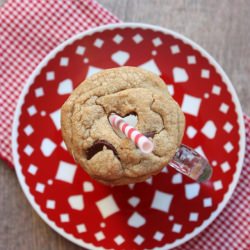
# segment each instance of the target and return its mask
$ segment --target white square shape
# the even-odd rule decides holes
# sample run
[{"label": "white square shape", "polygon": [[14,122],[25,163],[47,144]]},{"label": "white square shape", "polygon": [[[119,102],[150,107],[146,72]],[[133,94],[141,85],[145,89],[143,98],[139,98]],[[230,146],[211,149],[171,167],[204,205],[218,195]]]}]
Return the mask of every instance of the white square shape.
[{"label": "white square shape", "polygon": [[220,109],[221,112],[226,114],[228,112],[229,108],[229,106],[227,104],[223,103],[220,105],[219,111]]},{"label": "white square shape", "polygon": [[218,162],[217,164],[217,161],[212,161],[212,166],[217,166]]},{"label": "white square shape", "polygon": [[153,176],[149,177],[149,178],[145,180],[145,182],[151,185],[152,185],[153,180],[152,177]]},{"label": "white square shape", "polygon": [[225,162],[220,165],[222,170],[224,173],[230,170],[231,167],[230,166],[228,162]]},{"label": "white square shape", "polygon": [[35,175],[36,174],[38,169],[37,166],[36,166],[32,164],[31,164],[28,169],[28,173],[33,174],[31,175]]},{"label": "white square shape", "polygon": [[101,39],[97,38],[94,43],[94,46],[98,48],[101,48],[103,45],[104,41]]},{"label": "white square shape", "polygon": [[188,126],[187,129],[186,133],[187,135],[190,139],[194,138],[197,133],[197,130],[192,126]]},{"label": "white square shape", "polygon": [[158,241],[161,241],[163,239],[164,235],[162,232],[158,231],[154,234],[153,239],[154,239]]},{"label": "white square shape", "polygon": [[178,54],[180,51],[180,49],[178,45],[174,45],[170,47],[171,53],[174,54]]},{"label": "white square shape", "polygon": [[176,83],[180,83],[187,82],[189,78],[188,74],[186,70],[186,69],[179,67],[174,67],[172,71],[173,73],[174,82]]},{"label": "white square shape", "polygon": [[206,137],[210,139],[214,139],[216,135],[217,129],[216,124],[212,121],[210,120],[206,122],[202,128],[201,131]]},{"label": "white square shape", "polygon": [[66,145],[64,141],[62,141],[60,145],[63,149],[67,151],[67,149]]},{"label": "white square shape", "polygon": [[68,66],[69,62],[69,58],[67,57],[62,57],[60,60],[60,66],[64,66],[64,67]]},{"label": "white square shape", "polygon": [[214,85],[212,89],[212,93],[216,95],[220,95],[221,91],[221,87],[216,85]]},{"label": "white square shape", "polygon": [[140,198],[139,198],[135,196],[132,197],[128,199],[128,203],[133,207],[136,207],[140,202]]},{"label": "white square shape", "polygon": [[118,34],[114,36],[113,40],[116,44],[120,44],[122,42],[123,38],[121,35]]},{"label": "white square shape", "polygon": [[210,71],[206,69],[202,69],[201,72],[201,77],[207,79],[210,77]]},{"label": "white square shape", "polygon": [[73,195],[69,197],[68,196],[68,201],[70,206],[72,209],[80,211],[83,210],[85,205],[84,204],[84,199],[82,194],[77,194],[79,195]]},{"label": "white square shape", "polygon": [[25,134],[28,136],[30,136],[34,131],[33,127],[31,125],[27,125],[24,129]]},{"label": "white square shape", "polygon": [[162,168],[161,172],[164,173],[168,173],[168,169],[166,165],[165,167]]},{"label": "white square shape", "polygon": [[209,93],[204,93],[204,98],[208,99],[210,97]]},{"label": "white square shape", "polygon": [[76,49],[75,53],[78,55],[83,55],[85,52],[86,48],[82,46],[78,46]]},{"label": "white square shape", "polygon": [[51,81],[55,79],[55,72],[53,71],[49,71],[51,72],[47,72],[46,75],[46,79],[47,81]]},{"label": "white square shape", "polygon": [[34,150],[33,147],[32,147],[29,145],[27,145],[24,149],[24,153],[29,156],[33,153]]},{"label": "white square shape", "polygon": [[45,185],[41,183],[37,183],[36,186],[35,190],[40,193],[43,193],[45,189]]},{"label": "white square shape", "polygon": [[89,59],[88,58],[84,58],[83,61],[85,64],[89,63]]},{"label": "white square shape", "polygon": [[55,209],[55,204],[56,204],[54,200],[47,200],[46,204],[46,208],[49,209]]},{"label": "white square shape", "polygon": [[33,105],[31,106],[27,109],[27,111],[31,117],[32,116],[35,115],[37,112],[37,110],[35,106]]},{"label": "white square shape", "polygon": [[88,68],[88,71],[86,77],[87,78],[93,75],[94,74],[99,72],[103,70],[103,69],[95,67],[90,65]]},{"label": "white square shape", "polygon": [[169,85],[168,83],[167,87],[170,94],[172,97],[174,94],[174,86],[173,85]]},{"label": "white square shape", "polygon": [[181,224],[175,223],[174,224],[172,228],[172,232],[179,233],[181,232],[182,226]]},{"label": "white square shape", "polygon": [[60,220],[62,223],[69,222],[69,214],[65,214],[67,213],[63,214],[60,214]]},{"label": "white square shape", "polygon": [[172,179],[172,183],[175,184],[181,184],[183,180],[182,178],[182,174],[178,173],[177,173],[173,175]]},{"label": "white square shape", "polygon": [[101,224],[100,222],[100,227],[104,228],[105,226],[106,228],[106,223],[102,222]]},{"label": "white square shape", "polygon": [[83,184],[83,191],[86,192],[90,192],[94,191],[94,186],[91,182],[85,181]]},{"label": "white square shape", "polygon": [[190,184],[185,184],[185,195],[188,200],[189,200],[193,199],[199,195],[200,191],[200,184],[198,183],[188,183]]},{"label": "white square shape", "polygon": [[220,180],[213,182],[214,189],[217,191],[222,189],[223,187],[222,181]]},{"label": "white square shape", "polygon": [[225,151],[228,153],[230,153],[234,148],[234,147],[231,142],[227,142],[224,146]]},{"label": "white square shape", "polygon": [[173,221],[174,220],[174,216],[172,215],[171,215],[168,217],[169,221]]},{"label": "white square shape", "polygon": [[168,213],[173,197],[173,195],[171,194],[166,193],[156,190],[154,196],[153,200],[151,204],[151,208],[153,208],[160,211]]},{"label": "white square shape", "polygon": [[200,146],[199,146],[194,149],[194,150],[198,152],[199,154],[207,159],[207,158],[202,147]]},{"label": "white square shape", "polygon": [[47,157],[51,156],[54,151],[55,150],[57,146],[56,143],[54,143],[51,139],[47,138],[44,138],[41,143],[40,148],[41,151],[44,156]]},{"label": "white square shape", "polygon": [[188,64],[196,64],[196,57],[194,56],[188,56],[187,59]]},{"label": "white square shape", "polygon": [[206,207],[211,207],[212,205],[212,199],[210,198],[204,198],[203,201],[203,206]]},{"label": "white square shape", "polygon": [[155,56],[157,55],[157,51],[156,50],[152,50],[151,53],[154,57]]},{"label": "white square shape", "polygon": [[201,103],[201,98],[199,98],[186,94],[185,94],[183,99],[181,108],[184,113],[192,115],[194,116],[198,116],[199,111]]},{"label": "white square shape", "polygon": [[158,37],[156,39],[155,37],[152,41],[154,46],[157,47],[161,45],[162,43],[161,39]]},{"label": "white square shape", "polygon": [[45,112],[44,110],[40,112],[41,116],[46,116],[46,110]]},{"label": "white square shape", "polygon": [[77,232],[79,233],[83,233],[87,231],[86,228],[85,224],[80,224],[76,226]]},{"label": "white square shape", "polygon": [[135,43],[138,44],[143,41],[143,37],[139,34],[135,34],[137,35],[133,36],[133,38],[132,38]]},{"label": "white square shape", "polygon": [[225,132],[230,133],[232,131],[233,127],[233,126],[230,122],[226,122],[224,126],[223,127],[224,131],[227,131]]},{"label": "white square shape", "polygon": [[60,118],[61,120],[61,110],[59,109],[53,112],[49,115],[53,122],[57,130],[59,130],[61,127]]},{"label": "white square shape", "polygon": [[191,212],[189,215],[189,221],[193,221],[194,222],[198,221],[198,218],[199,214],[195,212]]},{"label": "white square shape", "polygon": [[119,235],[115,237],[114,240],[117,245],[120,245],[124,243],[125,241],[124,237],[120,235]]},{"label": "white square shape", "polygon": [[60,161],[57,171],[55,179],[63,181],[69,183],[73,183],[74,178],[77,167],[76,165],[72,164],[62,161]]},{"label": "white square shape", "polygon": [[102,231],[98,231],[100,232],[95,233],[95,237],[97,241],[101,241],[101,240],[105,239],[105,236],[103,232]]},{"label": "white square shape", "polygon": [[128,225],[135,228],[138,228],[142,226],[146,223],[146,219],[141,215],[137,212],[135,212],[129,217],[128,221]]},{"label": "white square shape", "polygon": [[40,88],[35,89],[35,95],[36,97],[40,97],[44,95],[44,91],[42,87],[38,87]]},{"label": "white square shape", "polygon": [[96,204],[101,214],[104,219],[112,215],[120,210],[115,201],[112,195],[110,195],[96,202]]},{"label": "white square shape", "polygon": [[154,59],[150,59],[150,60],[138,66],[141,68],[145,70],[151,71],[152,72],[156,74],[157,75],[161,75],[161,72],[156,63]]},{"label": "white square shape", "polygon": [[145,238],[140,235],[138,235],[134,238],[134,242],[138,245],[141,245],[143,243],[144,239]]},{"label": "white square shape", "polygon": [[125,64],[129,59],[130,58],[130,54],[129,53],[125,51],[120,51],[120,50],[116,52],[111,55],[111,57],[112,61],[113,61],[119,65],[121,66]]}]

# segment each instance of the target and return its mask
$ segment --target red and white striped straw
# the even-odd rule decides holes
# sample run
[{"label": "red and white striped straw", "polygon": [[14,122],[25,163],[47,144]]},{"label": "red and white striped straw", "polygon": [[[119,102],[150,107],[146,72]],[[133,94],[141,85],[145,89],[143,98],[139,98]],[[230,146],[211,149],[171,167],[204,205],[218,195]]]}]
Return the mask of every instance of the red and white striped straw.
[{"label": "red and white striped straw", "polygon": [[153,150],[154,146],[152,141],[151,141],[145,136],[133,127],[127,123],[119,116],[115,114],[111,114],[109,117],[110,124],[111,124],[113,128],[115,128],[122,132],[125,136],[133,141],[138,147],[141,151],[143,153],[151,153]]}]

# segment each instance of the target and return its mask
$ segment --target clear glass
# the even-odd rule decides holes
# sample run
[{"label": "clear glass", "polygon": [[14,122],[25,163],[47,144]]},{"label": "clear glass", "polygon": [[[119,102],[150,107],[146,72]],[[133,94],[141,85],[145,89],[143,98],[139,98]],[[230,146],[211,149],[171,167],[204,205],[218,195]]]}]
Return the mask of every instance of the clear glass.
[{"label": "clear glass", "polygon": [[212,173],[212,168],[207,160],[196,152],[196,151],[191,148],[187,146],[182,144],[178,149],[174,157],[173,158],[169,163],[170,166],[174,168],[179,172],[187,176],[196,181],[201,182],[208,180],[211,177]]}]

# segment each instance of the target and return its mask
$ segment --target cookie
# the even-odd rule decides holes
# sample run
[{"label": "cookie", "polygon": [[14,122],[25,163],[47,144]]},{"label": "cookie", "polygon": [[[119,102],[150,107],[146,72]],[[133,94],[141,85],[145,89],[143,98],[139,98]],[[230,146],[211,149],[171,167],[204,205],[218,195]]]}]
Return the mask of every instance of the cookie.
[{"label": "cookie", "polygon": [[[181,142],[183,136],[185,121],[184,116],[180,108],[170,95],[164,82],[156,75],[148,71],[133,67],[121,67],[102,71],[88,78],[77,87],[62,107],[61,116],[62,134],[66,145],[69,151],[73,156],[76,162],[93,178],[105,184],[120,185],[139,182],[146,180],[147,178],[160,172],[163,167],[171,160]],[[148,154],[143,154],[131,140],[122,136],[115,131],[109,123],[108,118],[111,113],[115,113],[123,117],[133,114],[137,116],[137,121],[136,128],[145,135],[151,138],[154,144],[154,149],[152,153]]]}]

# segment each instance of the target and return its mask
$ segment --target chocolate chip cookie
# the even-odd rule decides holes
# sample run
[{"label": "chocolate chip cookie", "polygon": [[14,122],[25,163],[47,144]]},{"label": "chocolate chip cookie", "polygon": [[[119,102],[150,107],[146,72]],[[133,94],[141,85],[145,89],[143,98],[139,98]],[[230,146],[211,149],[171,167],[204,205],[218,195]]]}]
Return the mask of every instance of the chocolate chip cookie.
[{"label": "chocolate chip cookie", "polygon": [[[171,160],[181,142],[183,136],[185,120],[183,114],[178,105],[171,97],[164,82],[156,75],[150,72],[134,67],[121,67],[102,71],[88,78],[77,87],[62,107],[61,116],[62,134],[67,147],[77,163],[81,165],[88,174],[95,179],[106,184],[121,185],[143,181],[152,175],[159,173],[164,166]],[[126,138],[115,131],[110,124],[108,118],[111,113],[115,113],[123,117],[133,114],[137,116],[137,123],[135,127],[142,133],[150,138],[154,144],[154,149],[152,153],[148,154],[143,154],[130,139]]]}]

